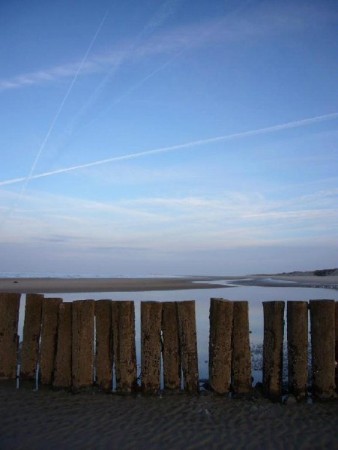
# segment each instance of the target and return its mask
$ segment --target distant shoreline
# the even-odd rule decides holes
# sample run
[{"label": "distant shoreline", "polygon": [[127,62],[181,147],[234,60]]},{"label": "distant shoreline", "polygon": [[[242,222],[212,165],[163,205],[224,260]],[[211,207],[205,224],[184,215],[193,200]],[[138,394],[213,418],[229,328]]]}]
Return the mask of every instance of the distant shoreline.
[{"label": "distant shoreline", "polygon": [[0,292],[5,293],[64,293],[87,292],[130,292],[153,291],[184,290],[203,289],[224,288],[238,286],[283,287],[304,287],[338,289],[338,274],[335,273],[331,275],[321,276],[306,273],[300,274],[275,274],[239,276],[202,276],[180,277],[132,278],[54,278],[50,277],[42,278],[22,278],[18,277],[14,278],[0,278]]},{"label": "distant shoreline", "polygon": [[214,284],[216,277],[207,277],[175,278],[170,278],[0,278],[0,292],[46,293],[61,293],[84,292],[125,292],[148,291],[174,290],[201,289],[223,287],[225,286],[221,284]]}]

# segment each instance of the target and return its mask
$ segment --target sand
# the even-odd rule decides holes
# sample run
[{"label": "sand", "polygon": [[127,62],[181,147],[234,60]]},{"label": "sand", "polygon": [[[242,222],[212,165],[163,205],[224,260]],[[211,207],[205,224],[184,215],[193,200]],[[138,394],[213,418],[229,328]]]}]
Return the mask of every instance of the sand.
[{"label": "sand", "polygon": [[184,277],[170,278],[64,278],[0,278],[0,292],[44,293],[89,292],[129,292],[142,291],[165,290],[202,289],[217,287],[225,287],[221,284],[210,284],[211,280],[214,283],[217,277],[192,277],[188,278]]},{"label": "sand", "polygon": [[311,274],[307,275],[302,275],[254,275],[246,278],[240,277],[242,278],[235,279],[235,283],[240,285],[251,286],[257,286],[286,287],[302,287],[325,288],[334,289],[338,290],[338,275],[326,276],[315,276]]},{"label": "sand", "polygon": [[191,395],[185,394],[168,395],[163,397],[125,396],[101,393],[93,391],[74,394],[46,389],[35,391],[25,388],[16,389],[7,382],[0,384],[0,446],[1,450],[78,449],[204,449],[338,449],[338,402],[332,402],[309,404],[277,404],[261,398],[241,399],[230,399],[210,394]]},{"label": "sand", "polygon": [[[197,395],[179,394],[148,397],[131,395],[127,396],[100,393],[94,389],[76,394],[44,388],[36,391],[24,386],[17,390],[13,382],[0,382],[0,450],[80,449],[221,449],[338,449],[338,402],[312,403],[297,403],[291,399],[287,404],[273,403],[256,393],[248,399],[229,399],[209,393]],[[249,277],[214,277],[121,279],[54,279],[50,278],[0,279],[0,292],[108,292],[208,288],[224,286],[216,284],[218,279],[236,280],[240,284],[270,286],[303,285],[310,286],[325,285],[333,287],[338,285],[337,277],[256,275]]]},{"label": "sand", "polygon": [[125,292],[198,289],[225,288],[224,280],[236,284],[250,286],[293,287],[322,287],[338,289],[338,275],[326,276],[321,277],[312,275],[273,275],[256,275],[231,277],[227,276],[208,276],[157,278],[0,278],[0,292],[35,293],[60,293],[83,292]]}]

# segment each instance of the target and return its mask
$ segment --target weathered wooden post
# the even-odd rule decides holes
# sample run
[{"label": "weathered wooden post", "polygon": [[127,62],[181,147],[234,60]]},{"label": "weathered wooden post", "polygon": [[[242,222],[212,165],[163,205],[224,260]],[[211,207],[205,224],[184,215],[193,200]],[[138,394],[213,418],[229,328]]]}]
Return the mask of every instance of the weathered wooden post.
[{"label": "weathered wooden post", "polygon": [[250,392],[252,388],[251,361],[250,343],[249,336],[249,318],[248,301],[233,301],[233,317],[232,340],[232,384],[233,392],[237,394],[244,394]]},{"label": "weathered wooden post", "polygon": [[112,391],[112,307],[112,300],[99,300],[95,302],[96,328],[96,382],[100,389],[107,391]]},{"label": "weathered wooden post", "polygon": [[335,302],[335,308],[336,312],[335,316],[336,316],[335,320],[336,324],[335,329],[336,329],[335,333],[336,337],[336,346],[335,344],[336,349],[335,353],[336,353],[335,361],[336,373],[336,390],[338,393],[338,302]]},{"label": "weathered wooden post", "polygon": [[335,304],[335,374],[336,390],[338,393],[338,301],[336,301]]},{"label": "weathered wooden post", "polygon": [[25,316],[23,334],[23,339],[21,357],[20,379],[25,380],[35,380],[38,360],[39,356],[39,342],[41,330],[41,325],[42,303],[44,298],[43,295],[37,294],[26,294],[26,299]]},{"label": "weathered wooden post", "polygon": [[218,298],[210,298],[210,304],[209,319],[210,323],[209,342],[209,382],[212,389],[219,394],[224,394],[229,392],[231,383],[231,370],[232,348],[233,311],[233,302]]},{"label": "weathered wooden post", "polygon": [[120,371],[119,356],[119,344],[118,346],[119,338],[119,301],[112,301],[111,307],[112,315],[111,319],[112,335],[112,359],[113,367],[112,374],[113,380],[112,384],[113,386],[115,381],[115,387],[118,391],[118,383],[120,383],[121,375]]},{"label": "weathered wooden post", "polygon": [[181,302],[177,302],[177,307],[179,327],[179,332],[181,356],[181,362],[182,366],[184,390],[188,392],[199,392],[198,358],[197,349],[196,329],[195,306],[195,301],[183,301]]},{"label": "weathered wooden post", "polygon": [[95,302],[92,300],[79,300],[73,302],[72,315],[72,386],[74,390],[91,386],[93,382],[94,350],[94,318]]},{"label": "weathered wooden post", "polygon": [[284,313],[285,303],[282,301],[271,301],[269,302],[263,302],[264,320],[264,332],[263,355],[263,387],[266,394],[271,400],[280,400],[282,393],[283,354],[284,319]]},{"label": "weathered wooden post", "polygon": [[115,367],[116,383],[116,390],[121,393],[127,393],[137,389],[137,372],[136,359],[135,336],[135,316],[134,301],[112,301],[112,319],[113,341],[113,354]]},{"label": "weathered wooden post", "polygon": [[160,389],[161,356],[161,339],[162,305],[160,302],[141,302],[141,383],[142,391],[146,393],[158,393]]},{"label": "weathered wooden post", "polygon": [[335,300],[310,300],[311,337],[312,349],[312,371],[313,383],[312,387],[313,395],[320,398],[329,398],[335,395]]},{"label": "weathered wooden post", "polygon": [[57,345],[57,338],[58,318],[59,306],[62,302],[62,298],[49,298],[43,300],[42,307],[42,321],[41,334],[40,357],[41,384],[52,384]]},{"label": "weathered wooden post", "polygon": [[308,363],[308,303],[304,301],[287,301],[287,335],[288,357],[288,383],[289,393],[293,394],[300,399],[307,395]]},{"label": "weathered wooden post", "polygon": [[20,301],[20,294],[12,293],[0,293],[0,380],[11,379],[16,379],[17,363],[18,339],[18,324]]},{"label": "weathered wooden post", "polygon": [[59,305],[58,323],[57,344],[53,384],[54,388],[70,388],[72,384],[72,307],[74,305],[70,302],[66,302]]},{"label": "weathered wooden post", "polygon": [[180,390],[181,382],[181,360],[179,338],[179,329],[177,311],[177,306],[176,302],[162,302],[162,331],[163,347],[162,351],[163,357],[163,367],[164,389],[166,389],[174,392]]}]

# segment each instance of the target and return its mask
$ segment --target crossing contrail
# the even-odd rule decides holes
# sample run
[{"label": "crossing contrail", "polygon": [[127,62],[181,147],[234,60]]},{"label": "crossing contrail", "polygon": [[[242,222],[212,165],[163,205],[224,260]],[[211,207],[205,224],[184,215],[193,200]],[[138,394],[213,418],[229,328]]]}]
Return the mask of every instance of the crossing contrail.
[{"label": "crossing contrail", "polygon": [[[140,44],[145,37],[150,35],[166,21],[174,12],[178,3],[183,0],[168,0],[160,6],[156,13],[144,27],[134,40],[120,56],[116,60],[103,79],[96,87],[92,94],[88,98],[85,104],[78,112],[76,116],[73,120],[73,124],[80,118],[97,99],[107,84],[113,76],[123,64],[137,54],[141,47]],[[147,81],[170,64],[181,55],[184,50],[184,49],[177,52],[163,64],[129,88],[117,98],[111,102],[109,106],[100,111],[100,115],[108,113],[111,108],[140,87]],[[84,125],[87,127],[100,120],[100,116],[97,116]]]},{"label": "crossing contrail", "polygon": [[107,10],[96,31],[81,62],[78,67],[65,95],[62,100],[59,106],[47,132],[42,142],[33,162],[29,172],[27,176],[20,179],[20,182],[23,182],[21,189],[15,202],[7,213],[6,217],[0,224],[2,226],[4,222],[11,214],[16,208],[24,194],[31,179],[37,178],[33,174],[40,158],[43,152],[51,134],[63,109],[66,102],[76,82],[78,77],[86,62],[89,54],[103,26],[108,14],[108,10]]},{"label": "crossing contrail", "polygon": [[30,180],[33,176],[33,173],[44,149],[55,126],[58,119],[69,96],[86,61],[91,50],[100,32],[108,14],[108,10],[100,23],[93,38],[92,39],[86,52],[79,66],[61,103],[54,117],[46,135],[39,149],[31,167],[30,171],[28,175],[25,179],[25,183],[21,194],[23,194],[26,187]]},{"label": "crossing contrail", "polygon": [[[338,112],[327,114],[313,117],[262,128],[253,130],[219,136],[210,138],[191,141],[190,142],[152,149],[113,157],[99,160],[83,164],[41,173],[31,176],[31,179],[36,179],[69,172],[82,169],[115,162],[140,158],[163,153],[173,152],[179,150],[183,150],[229,140],[244,138],[257,135],[261,135],[296,128],[307,126],[316,123],[324,121],[333,120],[338,118]],[[0,186],[15,184],[26,180],[25,176],[4,181],[0,181]]]}]

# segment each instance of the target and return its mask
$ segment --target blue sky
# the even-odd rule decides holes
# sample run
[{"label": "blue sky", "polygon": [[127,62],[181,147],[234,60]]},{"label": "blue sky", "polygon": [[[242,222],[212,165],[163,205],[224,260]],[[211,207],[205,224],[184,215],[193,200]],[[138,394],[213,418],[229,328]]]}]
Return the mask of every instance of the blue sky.
[{"label": "blue sky", "polygon": [[0,119],[1,123],[0,144],[0,272],[54,273],[113,275],[182,274],[239,274],[313,269],[338,266],[338,82],[337,34],[338,4],[334,1],[211,1],[201,0],[81,1],[22,1],[0,2]]}]

